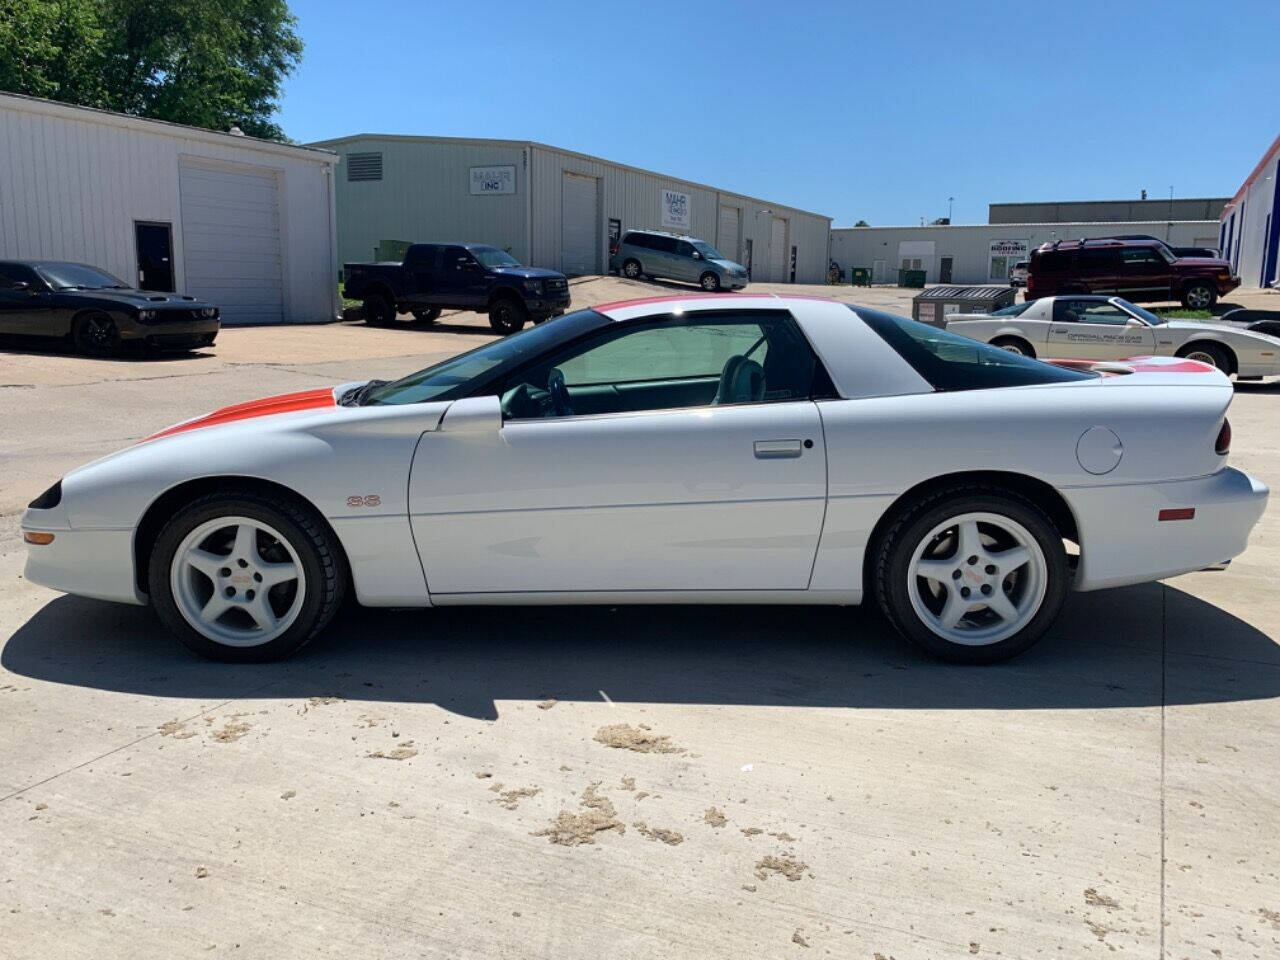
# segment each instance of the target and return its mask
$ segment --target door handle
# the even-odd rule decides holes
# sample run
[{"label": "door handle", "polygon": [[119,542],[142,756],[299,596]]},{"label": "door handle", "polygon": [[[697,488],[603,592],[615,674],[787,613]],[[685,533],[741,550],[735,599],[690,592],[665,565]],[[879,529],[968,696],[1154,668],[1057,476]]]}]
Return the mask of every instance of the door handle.
[{"label": "door handle", "polygon": [[754,456],[758,459],[798,458],[802,455],[802,442],[796,438],[795,440],[759,440],[754,442]]}]

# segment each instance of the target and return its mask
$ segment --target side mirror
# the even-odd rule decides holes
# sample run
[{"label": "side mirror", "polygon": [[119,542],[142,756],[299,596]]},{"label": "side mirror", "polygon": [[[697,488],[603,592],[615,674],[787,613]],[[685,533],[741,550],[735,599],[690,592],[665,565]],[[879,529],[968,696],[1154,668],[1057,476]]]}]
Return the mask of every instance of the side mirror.
[{"label": "side mirror", "polygon": [[11,289],[16,292],[27,291],[31,290],[31,286],[29,282],[25,281],[17,281],[12,285]]},{"label": "side mirror", "polygon": [[698,251],[694,250],[692,254],[692,258],[696,260],[702,259],[702,255]]},{"label": "side mirror", "polygon": [[1137,318],[1130,317],[1126,322],[1126,327],[1144,327],[1147,325]]},{"label": "side mirror", "polygon": [[442,432],[461,433],[496,433],[502,429],[503,421],[500,397],[490,396],[465,398],[455,401],[446,411],[439,428]]}]

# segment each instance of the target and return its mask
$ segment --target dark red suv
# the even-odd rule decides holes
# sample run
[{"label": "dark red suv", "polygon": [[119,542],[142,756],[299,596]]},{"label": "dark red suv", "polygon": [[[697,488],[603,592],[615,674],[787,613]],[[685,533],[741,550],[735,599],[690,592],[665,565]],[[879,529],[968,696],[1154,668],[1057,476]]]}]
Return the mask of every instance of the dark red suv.
[{"label": "dark red suv", "polygon": [[1028,271],[1025,299],[1073,293],[1115,294],[1135,302],[1181,301],[1188,309],[1204,310],[1240,285],[1239,277],[1233,275],[1227,261],[1214,258],[1178,257],[1160,240],[1102,238],[1097,239],[1067,240],[1044,244],[1032,253]]}]

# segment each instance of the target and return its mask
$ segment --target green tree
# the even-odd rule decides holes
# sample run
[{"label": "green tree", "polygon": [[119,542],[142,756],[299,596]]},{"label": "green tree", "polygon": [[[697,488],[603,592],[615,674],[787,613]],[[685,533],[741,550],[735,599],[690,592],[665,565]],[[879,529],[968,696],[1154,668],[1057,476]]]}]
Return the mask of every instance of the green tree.
[{"label": "green tree", "polygon": [[301,60],[302,45],[286,0],[0,0],[0,88],[148,117],[222,130],[238,125],[248,135],[285,140],[283,132],[273,119],[283,82]]}]

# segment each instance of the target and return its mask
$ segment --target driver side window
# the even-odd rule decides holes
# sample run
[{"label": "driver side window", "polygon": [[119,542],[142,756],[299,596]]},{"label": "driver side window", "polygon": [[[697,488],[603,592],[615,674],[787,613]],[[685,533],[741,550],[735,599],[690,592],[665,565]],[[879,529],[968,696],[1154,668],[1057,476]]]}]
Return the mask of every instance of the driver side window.
[{"label": "driver side window", "polygon": [[713,405],[774,402],[809,398],[817,360],[787,314],[769,313],[707,319],[684,317],[617,326],[550,359],[539,361],[510,377],[501,387],[504,419],[520,419],[607,414]]}]

